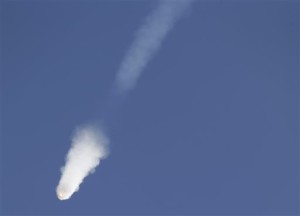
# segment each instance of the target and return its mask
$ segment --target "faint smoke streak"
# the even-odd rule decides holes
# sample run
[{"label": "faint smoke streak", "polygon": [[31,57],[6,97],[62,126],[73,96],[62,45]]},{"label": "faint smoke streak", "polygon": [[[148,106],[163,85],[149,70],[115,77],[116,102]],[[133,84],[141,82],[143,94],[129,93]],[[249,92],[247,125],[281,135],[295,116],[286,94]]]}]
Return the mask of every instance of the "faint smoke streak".
[{"label": "faint smoke streak", "polygon": [[117,74],[115,84],[116,89],[119,94],[125,94],[134,88],[139,77],[141,73],[147,64],[160,47],[162,42],[175,23],[178,19],[188,7],[191,4],[192,0],[162,0],[157,8],[146,18],[145,22],[142,26],[137,32],[136,37],[128,52],[125,57]]}]

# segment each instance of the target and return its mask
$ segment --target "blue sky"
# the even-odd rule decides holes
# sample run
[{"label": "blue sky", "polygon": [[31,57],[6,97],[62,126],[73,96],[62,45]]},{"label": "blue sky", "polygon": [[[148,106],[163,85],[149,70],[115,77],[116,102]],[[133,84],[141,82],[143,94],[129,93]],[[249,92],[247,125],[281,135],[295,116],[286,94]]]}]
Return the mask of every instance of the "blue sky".
[{"label": "blue sky", "polygon": [[135,33],[142,24],[145,18],[157,5],[157,1],[1,1],[1,211],[2,215],[143,214],[214,214],[225,215],[242,214],[299,215],[299,1],[195,1],[168,35],[157,53],[145,68],[135,88],[123,102],[110,129],[111,154],[83,184],[78,192],[69,200],[62,202],[57,199],[55,189],[60,177],[60,167],[64,165],[64,158],[69,148],[73,131],[76,127],[90,122],[101,121],[115,76],[125,55],[134,39]]}]

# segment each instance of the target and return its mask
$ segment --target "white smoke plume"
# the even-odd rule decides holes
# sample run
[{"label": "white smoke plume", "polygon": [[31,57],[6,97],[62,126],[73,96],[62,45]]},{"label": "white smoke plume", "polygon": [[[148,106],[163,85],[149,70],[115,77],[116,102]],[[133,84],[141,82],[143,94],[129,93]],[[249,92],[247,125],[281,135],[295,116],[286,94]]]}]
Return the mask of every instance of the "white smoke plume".
[{"label": "white smoke plume", "polygon": [[118,93],[125,94],[134,88],[139,77],[141,73],[147,64],[160,47],[162,42],[175,23],[192,2],[192,0],[162,0],[159,4],[158,8],[153,11],[146,19],[144,24],[142,26],[137,32],[136,37],[128,52],[125,57],[117,74],[116,81],[116,87]]},{"label": "white smoke plume", "polygon": [[[161,0],[158,7],[146,18],[145,22],[138,31],[135,39],[117,73],[112,94],[109,98],[108,107],[108,111],[103,118],[106,126],[111,122],[110,116],[116,115],[116,110],[124,97],[119,97],[120,95],[125,96],[128,92],[134,88],[139,77],[142,71],[160,47],[163,40],[174,25],[193,0]],[[83,127],[76,132],[73,138],[71,147],[67,155],[65,166],[61,169],[62,173],[59,183],[56,189],[57,197],[61,200],[69,199],[79,188],[85,177],[94,171],[102,159],[106,158],[108,154],[108,140],[102,131],[93,127]],[[120,94],[116,97],[115,93]]]},{"label": "white smoke plume", "polygon": [[108,153],[108,140],[104,134],[101,130],[91,126],[87,126],[77,130],[72,140],[72,144],[70,149],[66,157],[66,162],[65,166],[61,168],[62,175],[56,190],[57,196],[60,200],[65,200],[70,198],[74,192],[78,191],[80,185],[83,181],[86,176],[93,172],[99,164],[101,160],[107,157]]}]

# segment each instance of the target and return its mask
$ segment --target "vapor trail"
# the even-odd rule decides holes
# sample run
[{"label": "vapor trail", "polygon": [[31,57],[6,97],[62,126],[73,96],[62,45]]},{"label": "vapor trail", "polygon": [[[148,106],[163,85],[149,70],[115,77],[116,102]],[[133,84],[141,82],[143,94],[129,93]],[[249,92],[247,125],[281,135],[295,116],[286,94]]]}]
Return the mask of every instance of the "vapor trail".
[{"label": "vapor trail", "polygon": [[108,154],[108,140],[102,132],[95,127],[89,126],[77,130],[72,140],[72,144],[70,149],[66,157],[66,162],[65,166],[61,168],[62,175],[56,190],[57,194],[57,197],[61,200],[69,199],[74,192],[78,191],[79,186],[87,175],[93,172],[95,168],[99,165],[100,161],[105,158]]},{"label": "vapor trail", "polygon": [[[137,32],[136,37],[133,43],[125,57],[117,73],[116,77],[107,106],[107,111],[103,117],[103,123],[107,126],[112,122],[111,116],[115,115],[118,108],[129,91],[133,89],[142,71],[147,64],[159,48],[163,40],[174,25],[177,20],[187,8],[193,0],[162,0],[157,8],[146,18],[145,22]],[[58,198],[61,200],[69,199],[74,192],[78,191],[80,185],[88,174],[92,173],[99,164],[101,160],[108,156],[108,140],[102,131],[93,127],[83,127],[76,132],[73,138],[71,147],[67,155],[65,166],[61,169],[62,175],[56,190]]]},{"label": "vapor trail", "polygon": [[158,8],[153,11],[146,19],[144,24],[142,26],[137,32],[136,37],[128,52],[125,57],[117,74],[115,83],[117,90],[118,94],[125,94],[134,88],[139,77],[141,73],[147,64],[160,47],[162,42],[175,23],[182,14],[188,7],[191,4],[192,0],[162,0],[159,4]]}]

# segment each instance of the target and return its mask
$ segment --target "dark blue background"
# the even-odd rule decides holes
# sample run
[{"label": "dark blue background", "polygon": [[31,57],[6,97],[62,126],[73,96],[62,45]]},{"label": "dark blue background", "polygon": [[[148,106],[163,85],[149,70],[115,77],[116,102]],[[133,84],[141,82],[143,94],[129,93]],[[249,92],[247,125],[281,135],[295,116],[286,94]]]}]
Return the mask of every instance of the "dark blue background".
[{"label": "dark blue background", "polygon": [[157,54],[144,71],[135,90],[126,99],[110,132],[111,154],[85,182],[71,200],[61,202],[56,198],[55,189],[60,177],[59,169],[64,163],[64,157],[69,148],[72,133],[77,126],[98,120],[103,112],[115,74],[134,37],[134,33],[142,25],[144,18],[157,6],[155,1],[1,1],[1,50],[2,54],[1,85],[1,210],[4,215],[14,214],[23,215],[107,214],[277,214],[299,214],[299,1],[196,1],[170,33]]}]

